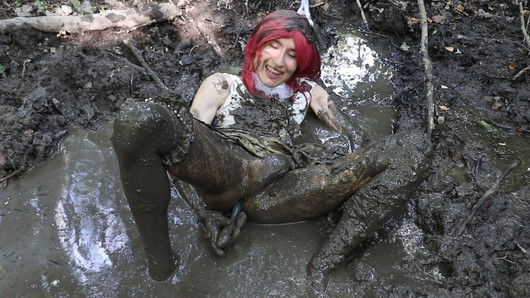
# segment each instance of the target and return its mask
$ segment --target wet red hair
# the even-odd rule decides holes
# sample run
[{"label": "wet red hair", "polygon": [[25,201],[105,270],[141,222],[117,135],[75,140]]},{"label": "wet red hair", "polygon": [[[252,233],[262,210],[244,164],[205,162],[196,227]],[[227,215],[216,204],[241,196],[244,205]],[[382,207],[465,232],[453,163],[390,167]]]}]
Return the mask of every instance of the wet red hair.
[{"label": "wet red hair", "polygon": [[267,42],[281,38],[293,38],[296,50],[297,69],[291,77],[286,83],[295,93],[299,91],[304,91],[298,79],[303,78],[315,81],[319,79],[321,70],[321,62],[316,43],[316,39],[313,30],[305,17],[291,10],[280,10],[268,14],[256,27],[246,46],[242,75],[243,82],[251,94],[255,95],[257,91],[254,84],[254,78],[253,74],[255,71],[254,61],[256,56],[260,59],[262,48]]}]

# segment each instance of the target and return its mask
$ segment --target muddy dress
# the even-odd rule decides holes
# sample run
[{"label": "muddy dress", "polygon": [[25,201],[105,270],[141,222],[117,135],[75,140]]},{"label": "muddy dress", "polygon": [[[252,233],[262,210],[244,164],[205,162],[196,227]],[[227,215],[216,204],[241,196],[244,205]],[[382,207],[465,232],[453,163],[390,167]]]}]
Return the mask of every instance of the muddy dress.
[{"label": "muddy dress", "polygon": [[[306,92],[299,92],[290,98],[282,100],[276,97],[266,99],[252,96],[247,89],[239,76],[231,75],[232,84],[229,96],[221,107],[217,111],[212,123],[213,129],[221,135],[240,145],[255,156],[262,158],[271,154],[285,154],[291,157],[298,168],[321,163],[328,163],[338,157],[349,153],[349,148],[328,148],[319,144],[295,142],[297,138],[301,136],[300,126],[308,111],[310,94]],[[308,91],[314,86],[314,82],[302,80],[303,85]]]}]

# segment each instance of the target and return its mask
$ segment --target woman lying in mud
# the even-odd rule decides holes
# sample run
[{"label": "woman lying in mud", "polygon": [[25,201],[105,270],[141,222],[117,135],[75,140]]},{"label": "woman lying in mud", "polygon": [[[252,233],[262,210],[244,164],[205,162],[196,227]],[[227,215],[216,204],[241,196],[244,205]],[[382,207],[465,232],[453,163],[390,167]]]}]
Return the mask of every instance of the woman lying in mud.
[{"label": "woman lying in mud", "polygon": [[[170,182],[166,171],[195,188],[203,201],[193,203],[216,252],[222,254],[247,215],[249,220],[260,223],[281,223],[299,221],[321,216],[342,206],[342,216],[333,232],[308,264],[307,270],[316,287],[325,288],[329,273],[340,264],[352,250],[375,233],[382,223],[400,207],[425,176],[426,157],[430,150],[429,141],[420,133],[395,134],[372,144],[364,136],[360,128],[342,114],[325,90],[315,82],[320,77],[320,60],[313,31],[306,18],[293,11],[281,10],[267,15],[257,26],[247,44],[241,76],[217,73],[206,78],[199,88],[190,107],[173,103],[169,109],[165,104],[140,102],[126,104],[115,121],[113,144],[118,157],[123,188],[138,228],[148,260],[149,275],[157,282],[169,279],[177,267],[178,257],[172,251],[169,240],[167,210],[170,198]],[[345,152],[332,148],[296,142],[304,118],[311,111],[329,127],[345,135],[351,141],[351,148]],[[244,211],[231,220],[222,214],[240,206],[241,201]],[[229,230],[228,242],[221,235]]]}]

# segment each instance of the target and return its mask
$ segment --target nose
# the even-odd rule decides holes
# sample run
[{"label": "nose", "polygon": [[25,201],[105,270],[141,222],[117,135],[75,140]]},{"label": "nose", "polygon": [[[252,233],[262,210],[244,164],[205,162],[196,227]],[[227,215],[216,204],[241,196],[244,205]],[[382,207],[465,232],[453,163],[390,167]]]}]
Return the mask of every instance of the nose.
[{"label": "nose", "polygon": [[283,51],[279,51],[273,58],[273,60],[276,66],[280,67],[285,65],[285,61],[287,53],[286,52],[286,51],[281,50]]}]

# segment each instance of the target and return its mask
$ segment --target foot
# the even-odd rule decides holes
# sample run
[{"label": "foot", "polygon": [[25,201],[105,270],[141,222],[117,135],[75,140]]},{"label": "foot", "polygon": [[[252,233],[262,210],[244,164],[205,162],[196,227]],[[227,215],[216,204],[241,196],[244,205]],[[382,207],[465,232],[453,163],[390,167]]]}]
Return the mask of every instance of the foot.
[{"label": "foot", "polygon": [[308,291],[311,296],[321,297],[325,293],[329,280],[330,275],[333,269],[334,268],[329,268],[323,265],[318,263],[318,258],[315,254],[310,260],[307,265],[306,269],[306,273],[307,277],[310,287]]},{"label": "foot", "polygon": [[177,271],[180,260],[178,256],[173,252],[171,260],[169,264],[160,265],[156,264],[152,264],[148,269],[149,275],[154,282],[161,283],[165,282],[169,280],[174,276]]}]

